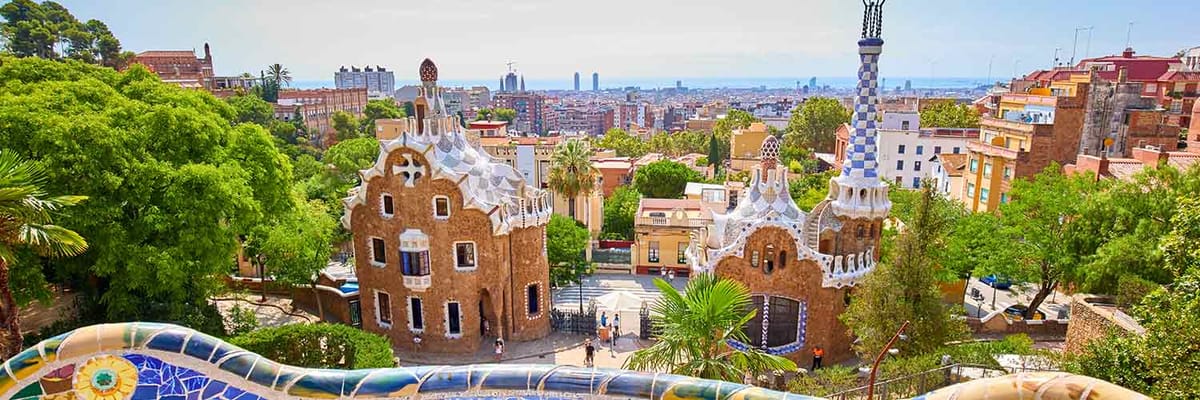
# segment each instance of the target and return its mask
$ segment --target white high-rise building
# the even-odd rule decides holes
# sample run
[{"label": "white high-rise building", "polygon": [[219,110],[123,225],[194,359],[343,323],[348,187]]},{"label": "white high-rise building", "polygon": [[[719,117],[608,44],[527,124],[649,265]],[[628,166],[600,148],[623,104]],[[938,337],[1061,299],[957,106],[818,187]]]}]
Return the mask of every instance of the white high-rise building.
[{"label": "white high-rise building", "polygon": [[351,88],[366,88],[368,92],[368,97],[372,99],[385,98],[383,97],[392,98],[395,91],[395,86],[394,73],[380,66],[360,68],[351,65],[349,69],[343,66],[335,74],[334,78],[336,88],[340,89]]}]

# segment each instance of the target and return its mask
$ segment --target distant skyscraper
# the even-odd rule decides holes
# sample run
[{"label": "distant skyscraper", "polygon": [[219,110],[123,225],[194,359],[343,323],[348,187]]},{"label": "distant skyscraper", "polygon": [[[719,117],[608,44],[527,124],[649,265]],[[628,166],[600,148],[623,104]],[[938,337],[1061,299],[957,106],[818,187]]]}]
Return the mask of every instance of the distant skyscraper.
[{"label": "distant skyscraper", "polygon": [[594,72],[592,76],[592,90],[595,91],[599,91],[599,76],[598,72]]},{"label": "distant skyscraper", "polygon": [[519,88],[518,76],[514,72],[510,71],[502,79],[502,85],[500,91],[504,91],[513,92],[517,91]]},{"label": "distant skyscraper", "polygon": [[682,85],[681,80],[677,80],[676,83],[676,89],[681,89],[682,87]]},{"label": "distant skyscraper", "polygon": [[907,91],[908,91],[912,89],[912,87],[911,80],[907,80],[905,81],[904,90]]},{"label": "distant skyscraper", "polygon": [[810,88],[814,88],[814,89],[818,87],[816,81],[816,77],[811,77],[808,85]]},{"label": "distant skyscraper", "polygon": [[525,92],[526,90],[523,74],[520,78],[520,92]]},{"label": "distant skyscraper", "polygon": [[394,74],[382,67],[377,66],[373,68],[369,66],[360,69],[352,65],[349,69],[343,66],[335,74],[335,87],[339,89],[356,88],[366,88],[370,97],[393,97],[395,89]]},{"label": "distant skyscraper", "polygon": [[574,91],[580,91],[580,76],[579,72],[575,72],[574,75]]}]

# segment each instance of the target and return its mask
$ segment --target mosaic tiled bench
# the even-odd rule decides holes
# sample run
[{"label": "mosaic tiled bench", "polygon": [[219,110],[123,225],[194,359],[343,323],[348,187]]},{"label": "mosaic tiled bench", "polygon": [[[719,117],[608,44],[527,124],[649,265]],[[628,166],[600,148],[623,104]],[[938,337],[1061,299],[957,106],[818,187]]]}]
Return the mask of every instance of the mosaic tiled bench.
[{"label": "mosaic tiled bench", "polygon": [[[151,323],[126,323],[89,326],[48,339],[8,360],[0,379],[0,399],[77,399],[94,400],[148,399],[181,400],[222,399],[232,400],[374,398],[495,399],[552,399],[607,398],[664,400],[683,399],[711,400],[810,399],[814,397],[785,393],[744,385],[675,375],[549,365],[487,364],[464,366],[407,367],[361,370],[327,370],[300,368],[279,364],[204,334],[180,326]],[[1026,393],[1022,398],[1061,399],[1076,398],[1107,399],[1145,398],[1118,386],[1086,377],[1063,374],[1028,374],[968,382],[919,397],[925,399],[1018,398],[1018,392]]]}]

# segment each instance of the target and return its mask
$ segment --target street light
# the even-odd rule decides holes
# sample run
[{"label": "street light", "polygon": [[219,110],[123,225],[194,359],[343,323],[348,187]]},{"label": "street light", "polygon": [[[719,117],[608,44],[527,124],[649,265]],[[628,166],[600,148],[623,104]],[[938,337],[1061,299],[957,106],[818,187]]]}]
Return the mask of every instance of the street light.
[{"label": "street light", "polygon": [[876,357],[870,370],[868,385],[867,400],[873,400],[874,388],[878,366],[886,354],[895,355],[899,353],[899,349],[893,349],[892,347],[897,340],[907,340],[908,336],[903,333],[909,325],[911,321],[905,321],[894,335],[885,345],[882,351]]}]

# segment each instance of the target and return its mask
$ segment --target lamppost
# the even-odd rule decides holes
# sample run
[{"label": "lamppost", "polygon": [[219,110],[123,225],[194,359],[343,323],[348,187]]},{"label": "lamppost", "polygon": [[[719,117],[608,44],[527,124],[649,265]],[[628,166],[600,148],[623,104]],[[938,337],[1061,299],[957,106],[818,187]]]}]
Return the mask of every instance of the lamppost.
[{"label": "lamppost", "polygon": [[874,388],[878,366],[886,354],[890,354],[894,355],[898,353],[898,349],[891,349],[897,340],[905,340],[908,338],[903,333],[909,325],[911,321],[905,321],[894,335],[885,345],[875,359],[871,368],[868,383],[867,400],[873,400]]}]

